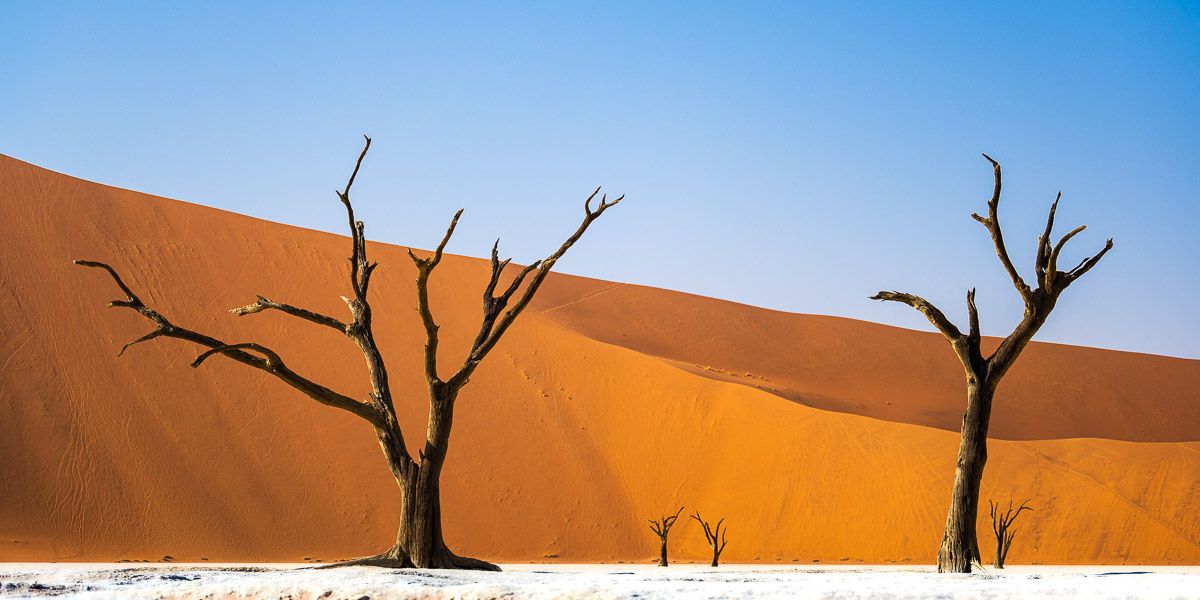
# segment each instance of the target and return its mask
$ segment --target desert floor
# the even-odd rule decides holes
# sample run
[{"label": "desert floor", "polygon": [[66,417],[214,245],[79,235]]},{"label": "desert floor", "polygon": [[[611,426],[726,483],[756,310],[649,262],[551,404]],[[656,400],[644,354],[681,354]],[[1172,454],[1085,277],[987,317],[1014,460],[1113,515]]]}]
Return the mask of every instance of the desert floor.
[{"label": "desert floor", "polygon": [[971,575],[937,575],[931,567],[726,565],[717,569],[691,564],[661,568],[645,565],[556,565],[534,564],[504,565],[505,573],[429,570],[389,570],[358,567],[315,571],[307,565],[267,564],[166,564],[138,565],[103,563],[0,563],[0,596],[15,598],[44,596],[98,598],[330,598],[656,598],[1019,598],[1042,597],[1071,598],[1200,598],[1200,566],[1013,566],[1004,570],[986,569]]}]

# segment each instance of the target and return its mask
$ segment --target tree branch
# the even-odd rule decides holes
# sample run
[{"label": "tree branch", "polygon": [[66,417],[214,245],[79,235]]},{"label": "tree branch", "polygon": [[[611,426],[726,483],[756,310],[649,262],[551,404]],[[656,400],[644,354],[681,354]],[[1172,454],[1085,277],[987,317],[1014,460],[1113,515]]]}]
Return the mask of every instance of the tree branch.
[{"label": "tree branch", "polygon": [[417,307],[426,335],[426,341],[424,349],[424,364],[426,379],[430,385],[442,383],[437,372],[438,326],[435,321],[430,307],[428,283],[431,273],[441,261],[445,248],[452,236],[463,212],[461,208],[454,215],[442,239],[432,256],[427,258],[417,257],[410,248],[407,253],[417,268],[418,272],[416,281],[417,293]]},{"label": "tree branch", "polygon": [[708,524],[702,519],[697,510],[697,512],[691,515],[690,514],[690,518],[697,521],[702,527],[705,537],[707,543],[708,541],[711,545],[712,533],[710,529]]},{"label": "tree branch", "polygon": [[[462,386],[486,355],[493,349],[503,335],[530,302],[557,261],[579,240],[593,222],[607,210],[621,202],[624,196],[609,202],[606,195],[602,196],[599,206],[593,211],[591,203],[600,192],[599,186],[584,200],[585,215],[579,227],[549,256],[526,267],[516,276],[507,289],[500,297],[491,297],[495,284],[490,282],[484,298],[484,317],[480,332],[465,362],[450,380],[452,386]],[[520,287],[526,278],[531,273],[528,284],[512,306],[501,316],[497,317]],[[492,280],[498,280],[500,271],[509,261],[500,261],[494,252]]]},{"label": "tree branch", "polygon": [[1064,286],[1074,282],[1097,264],[1098,264],[1105,254],[1113,248],[1113,239],[1109,238],[1100,252],[1093,256],[1085,259],[1077,266],[1066,273],[1067,280]]},{"label": "tree branch", "polygon": [[128,348],[134,345],[159,337],[163,335],[163,329],[156,329],[136,339],[124,344],[118,353],[117,357],[121,357]]},{"label": "tree branch", "polygon": [[960,330],[935,306],[919,296],[897,291],[881,291],[868,299],[899,302],[909,305],[925,315],[928,320],[956,347],[965,338]]},{"label": "tree branch", "polygon": [[992,499],[988,499],[989,507],[989,511],[994,535],[998,536],[998,537],[1002,535],[999,522],[997,518],[997,506]]},{"label": "tree branch", "polygon": [[505,259],[503,261],[499,260],[498,250],[499,238],[494,242],[490,257],[491,275],[488,283],[484,291],[484,297],[485,301],[491,299],[498,284],[500,276],[505,267],[511,262],[511,258]]},{"label": "tree branch", "polygon": [[978,347],[981,337],[978,310],[975,301],[975,288],[971,288],[967,293],[966,300],[968,310],[969,324],[968,342],[974,347]]},{"label": "tree branch", "polygon": [[1057,269],[1057,264],[1060,253],[1068,241],[1076,235],[1086,229],[1086,225],[1081,225],[1072,230],[1062,237],[1059,241],[1053,248],[1047,263],[1046,289],[1054,289],[1053,283],[1057,278],[1060,273]]},{"label": "tree branch", "polygon": [[336,193],[346,209],[352,238],[351,275],[352,288],[360,301],[365,299],[366,295],[369,276],[374,267],[367,263],[365,248],[364,226],[361,221],[356,221],[350,198],[350,192],[365,157],[371,145],[371,138],[364,135],[365,143],[344,189]]},{"label": "tree branch", "polygon": [[[75,260],[75,264],[86,267],[101,268],[108,272],[116,284],[126,295],[127,299],[110,302],[109,306],[128,308],[134,310],[157,325],[155,330],[125,345],[122,351],[132,345],[159,337],[168,337],[188,341],[211,349],[194,362],[192,366],[198,366],[209,354],[220,353],[234,360],[268,373],[320,403],[350,412],[378,427],[385,426],[383,415],[372,405],[360,402],[322,386],[298,374],[286,367],[276,354],[257,344],[238,344],[230,345],[210,336],[175,325],[155,310],[146,306],[130,289],[115,270],[107,264],[95,261]],[[263,358],[244,352],[242,348],[257,350],[268,358]]]},{"label": "tree branch", "polygon": [[225,353],[232,350],[243,349],[248,349],[253,350],[261,354],[265,357],[265,364],[266,370],[278,368],[283,366],[283,361],[276,352],[256,343],[239,343],[220,346],[206,351],[197,357],[191,364],[191,368],[197,368],[210,356],[220,353]]},{"label": "tree branch", "polygon": [[1043,287],[1045,286],[1047,272],[1051,251],[1050,241],[1057,207],[1061,199],[1062,193],[1060,190],[1057,195],[1049,211],[1046,226],[1043,234],[1038,240],[1038,247],[1035,262],[1035,266],[1039,284]]},{"label": "tree branch", "polygon": [[[1008,519],[1008,525],[1010,525],[1014,522],[1021,512],[1027,510],[1031,511],[1035,510],[1031,507],[1027,506],[1027,504],[1031,499],[1027,499],[1022,501],[1021,505],[1012,513],[1011,518]],[[1011,500],[1010,502],[1010,512],[1011,510]]]},{"label": "tree branch", "polygon": [[994,173],[994,188],[992,197],[988,203],[988,217],[984,218],[976,213],[972,213],[972,217],[987,228],[993,241],[996,253],[1014,285],[1026,304],[1030,304],[1033,299],[1032,291],[1019,274],[1012,262],[1006,248],[1001,227],[998,218],[998,206],[1001,195],[1002,181],[1001,168],[998,162],[985,153],[983,156],[992,164]]},{"label": "tree branch", "polygon": [[257,302],[245,306],[232,309],[228,311],[238,316],[254,314],[270,309],[274,309],[311,322],[333,328],[344,334],[348,333],[348,326],[335,318],[311,311],[286,304],[272,301],[262,296],[257,296]]},{"label": "tree branch", "polygon": [[702,527],[706,541],[713,549],[718,556],[724,547],[725,541],[725,533],[722,528],[724,517],[720,518],[715,527],[709,526],[711,525],[702,518],[698,511],[689,517],[698,522]]},{"label": "tree branch", "polygon": [[664,538],[668,535],[671,528],[676,522],[684,507],[682,505],[675,514],[670,516],[664,515],[657,521],[648,518],[652,530],[662,538]]},{"label": "tree branch", "polygon": [[494,328],[497,317],[507,305],[513,294],[517,291],[528,274],[540,266],[541,261],[537,261],[523,268],[512,280],[505,291],[499,296],[494,296],[494,290],[505,267],[511,262],[511,258],[500,261],[498,257],[498,247],[499,239],[492,248],[491,263],[491,276],[483,294],[483,304],[481,325],[478,333],[472,344],[468,357],[475,352],[484,344]]},{"label": "tree branch", "polygon": [[654,533],[661,537],[663,536],[662,530],[657,522],[653,520],[648,520],[649,525],[650,523],[650,527]]},{"label": "tree branch", "polygon": [[[1112,240],[1096,255],[1083,261],[1074,269],[1065,273],[1058,270],[1057,264],[1062,250],[1073,237],[1085,230],[1087,226],[1080,226],[1070,231],[1052,246],[1051,241],[1057,209],[1063,193],[1058,193],[1048,212],[1045,229],[1039,238],[1035,261],[1035,267],[1038,279],[1038,288],[1031,291],[1020,277],[1008,256],[997,214],[1001,190],[1001,174],[1000,165],[988,155],[983,155],[994,166],[995,184],[987,219],[976,214],[971,215],[987,227],[992,236],[997,254],[1025,302],[1025,314],[1021,321],[985,361],[987,379],[994,382],[999,380],[1047,319],[1058,297],[1066,287],[1093,267],[1112,246]],[[968,299],[969,309],[974,312],[973,299]]]}]

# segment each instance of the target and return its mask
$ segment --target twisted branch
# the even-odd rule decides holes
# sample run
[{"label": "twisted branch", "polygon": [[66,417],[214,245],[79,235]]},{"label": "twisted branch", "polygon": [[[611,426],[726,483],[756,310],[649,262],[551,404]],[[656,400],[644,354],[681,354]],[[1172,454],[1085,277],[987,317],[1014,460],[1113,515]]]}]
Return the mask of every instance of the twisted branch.
[{"label": "twisted branch", "polygon": [[[500,297],[490,296],[496,284],[490,282],[484,297],[484,316],[479,333],[463,365],[450,380],[453,385],[464,385],[478,365],[495,346],[503,335],[530,302],[556,263],[582,236],[594,221],[610,208],[624,200],[624,194],[609,203],[606,194],[602,196],[599,206],[593,211],[591,203],[602,188],[597,187],[584,202],[585,215],[580,225],[555,251],[542,260],[535,262],[521,270]],[[492,282],[498,280],[500,273],[510,260],[498,261],[494,245]],[[515,302],[501,316],[497,316],[508,304],[527,277],[532,273],[528,283]]]},{"label": "twisted branch", "polygon": [[228,311],[238,316],[244,316],[272,309],[318,324],[332,328],[344,334],[348,333],[349,326],[335,318],[301,308],[273,301],[259,295],[255,303],[232,309]]},{"label": "twisted branch", "polygon": [[670,516],[662,515],[658,520],[648,519],[651,529],[661,538],[665,540],[671,528],[676,522],[684,507],[682,505],[675,514]]},{"label": "twisted branch", "polygon": [[1044,232],[1038,239],[1038,247],[1035,259],[1035,267],[1039,283],[1045,281],[1051,250],[1050,242],[1057,208],[1063,193],[1059,191],[1049,211],[1046,226]]},{"label": "twisted branch", "polygon": [[899,302],[910,306],[922,313],[951,344],[957,348],[961,343],[964,337],[960,330],[947,318],[943,312],[931,303],[921,297],[907,293],[895,291],[881,291],[869,298],[874,300]]},{"label": "twisted branch", "polygon": [[[159,312],[145,305],[139,297],[127,286],[116,270],[107,264],[95,261],[75,260],[76,265],[105,270],[126,296],[126,300],[115,300],[109,303],[109,307],[130,308],[156,324],[156,329],[124,345],[121,354],[132,345],[160,337],[180,339],[211,348],[193,362],[193,367],[198,366],[210,355],[219,353],[236,361],[268,373],[320,403],[347,411],[360,417],[377,426],[384,426],[383,415],[372,405],[360,402],[316,383],[296,373],[286,366],[276,353],[258,344],[249,343],[237,344],[227,344],[215,338],[174,324]],[[252,349],[265,356],[262,357],[247,353],[242,349]]]},{"label": "twisted branch", "polygon": [[975,288],[972,288],[967,291],[966,299],[969,321],[969,332],[967,336],[967,343],[973,347],[978,347],[981,337],[978,310],[975,301]]},{"label": "twisted branch", "polygon": [[715,527],[710,527],[709,523],[702,519],[698,511],[690,517],[698,522],[702,526],[706,541],[713,550],[714,553],[713,562],[714,567],[719,560],[720,555],[727,544],[727,529],[722,529],[724,518],[719,519]]},{"label": "twisted branch", "polygon": [[192,368],[196,368],[202,364],[209,356],[234,350],[241,349],[248,349],[253,350],[261,354],[265,357],[267,367],[270,369],[275,369],[283,366],[283,362],[277,353],[257,343],[239,343],[235,344],[230,344],[213,348],[199,355],[190,365]]},{"label": "twisted branch", "polygon": [[369,263],[366,257],[364,223],[355,219],[354,211],[350,199],[350,192],[372,141],[370,137],[364,135],[365,143],[344,189],[336,192],[346,209],[352,239],[351,274],[352,287],[358,300],[365,302],[370,274],[378,263]]},{"label": "twisted branch", "polygon": [[1084,259],[1075,267],[1066,273],[1066,282],[1064,286],[1068,285],[1081,277],[1098,263],[1108,251],[1112,249],[1114,244],[1112,238],[1109,238],[1100,252],[1090,257]]},{"label": "twisted branch", "polygon": [[418,273],[416,281],[417,293],[417,310],[420,315],[426,335],[426,341],[424,351],[424,361],[426,380],[431,385],[437,385],[442,383],[438,376],[437,371],[438,326],[433,317],[429,300],[428,282],[433,269],[441,262],[445,248],[453,234],[464,210],[460,209],[454,215],[441,241],[436,248],[434,253],[431,257],[421,258],[416,256],[410,248],[407,253],[417,267]]},{"label": "twisted branch", "polygon": [[429,280],[434,270],[441,263],[445,248],[453,235],[463,210],[456,212],[440,242],[430,257],[419,257],[410,248],[407,253],[417,268],[417,307],[425,332],[424,366],[427,383],[432,388],[448,387],[451,393],[466,384],[473,372],[532,299],[556,262],[578,241],[592,223],[607,210],[621,201],[624,196],[610,202],[603,195],[598,207],[593,209],[591,203],[600,192],[599,186],[585,201],[585,216],[578,228],[550,255],[522,268],[498,296],[496,291],[504,270],[511,262],[511,258],[499,259],[499,239],[493,246],[490,260],[491,272],[483,293],[481,325],[462,366],[445,382],[439,377],[437,366],[440,327],[433,316],[429,295]]},{"label": "twisted branch", "polygon": [[992,197],[988,202],[988,216],[984,217],[974,212],[971,216],[986,227],[991,236],[996,254],[1022,298],[1026,307],[1024,318],[988,358],[984,359],[980,350],[981,336],[974,288],[968,291],[967,300],[969,331],[966,336],[934,305],[918,296],[896,291],[882,291],[869,298],[876,300],[900,302],[911,306],[922,313],[951,344],[967,369],[976,374],[983,373],[993,380],[1002,376],[1046,319],[1063,290],[1097,264],[1113,246],[1111,237],[1099,253],[1082,261],[1079,265],[1067,272],[1058,271],[1057,264],[1062,250],[1073,237],[1085,230],[1087,226],[1080,226],[1070,231],[1052,246],[1051,240],[1057,208],[1062,195],[1059,191],[1049,211],[1044,232],[1039,238],[1035,260],[1038,288],[1032,290],[1023,280],[1010,259],[1004,240],[998,217],[998,205],[1001,197],[1002,177],[1000,164],[987,154],[982,155],[993,165],[994,185]]},{"label": "twisted branch", "polygon": [[1015,537],[1015,530],[1010,528],[1020,513],[1026,510],[1033,511],[1032,507],[1027,506],[1029,499],[1024,500],[1014,511],[1011,499],[1006,511],[1002,513],[998,504],[989,499],[989,510],[992,523],[992,529],[997,541],[996,566],[1002,568],[1009,552],[1012,542]]},{"label": "twisted branch", "polygon": [[998,205],[1001,197],[1002,181],[1001,166],[986,153],[982,156],[992,164],[994,175],[994,187],[992,196],[988,203],[988,217],[984,218],[976,213],[971,213],[973,218],[985,226],[990,234],[997,254],[1005,269],[1017,290],[1027,304],[1033,301],[1033,294],[1031,290],[1018,273],[1010,258],[1004,242],[1002,230],[998,218]]}]

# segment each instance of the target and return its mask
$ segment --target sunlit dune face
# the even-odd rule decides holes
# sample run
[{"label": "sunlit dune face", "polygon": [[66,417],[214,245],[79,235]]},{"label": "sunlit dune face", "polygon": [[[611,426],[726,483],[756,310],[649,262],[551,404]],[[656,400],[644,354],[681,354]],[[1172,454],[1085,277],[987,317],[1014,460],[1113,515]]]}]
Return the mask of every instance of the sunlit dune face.
[{"label": "sunlit dune face", "polygon": [[[143,319],[103,308],[114,296],[110,281],[80,273],[69,261],[80,256],[109,261],[171,318],[233,342],[258,341],[278,350],[292,368],[343,393],[362,397],[368,390],[361,354],[335,331],[268,313],[238,319],[227,312],[261,294],[335,316],[345,313],[346,244],[343,238],[80,181],[0,156],[0,218],[7,234],[0,237],[0,411],[0,560],[100,560],[325,561],[378,551],[393,542],[399,498],[369,426],[352,417],[316,404],[266,376],[215,358],[192,370],[196,349],[177,341],[141,344],[117,359],[119,345],[146,332]],[[679,507],[727,520],[729,543],[722,562],[930,563],[944,524],[963,401],[962,373],[940,336],[843,319],[779,313],[680,293],[553,274],[539,296],[465,388],[455,411],[455,432],[443,480],[445,536],[456,551],[497,561],[642,562],[657,558],[657,542],[645,519]],[[1009,563],[1195,563],[1200,560],[1200,362],[1034,343],[1002,383],[995,402],[983,499],[1032,498],[1036,509],[1019,520]],[[389,367],[398,411],[409,436],[423,436],[427,411],[411,265],[402,248],[374,244],[371,254],[381,262],[372,285],[377,337]],[[445,357],[462,357],[475,333],[488,266],[484,260],[448,256],[431,282]],[[707,561],[711,553],[697,524],[681,521],[671,534],[672,562]]]}]

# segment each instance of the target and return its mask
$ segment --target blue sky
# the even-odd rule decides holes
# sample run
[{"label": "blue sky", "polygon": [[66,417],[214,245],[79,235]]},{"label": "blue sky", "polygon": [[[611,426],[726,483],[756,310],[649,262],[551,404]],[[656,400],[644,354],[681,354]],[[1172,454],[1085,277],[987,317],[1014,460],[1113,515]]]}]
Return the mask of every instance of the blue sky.
[{"label": "blue sky", "polygon": [[839,315],[928,330],[921,316],[907,307],[866,300],[880,288],[923,294],[963,323],[963,291],[976,285],[985,335],[1005,335],[1020,317],[1021,306],[972,211],[984,211],[992,179],[983,151],[1002,161],[1007,177],[1001,213],[1013,258],[1031,280],[1033,249],[1054,193],[1063,190],[1059,228],[1089,224],[1066,253],[1072,260],[1093,252],[1111,235],[1117,248],[1067,293],[1037,339],[1200,358],[1200,235],[1200,4],[1194,3],[569,3],[521,4],[281,3],[277,5],[17,2],[0,6],[0,152],[76,176],[340,234],[343,217],[332,191],[343,182],[365,132],[376,139],[355,194],[370,239],[424,247],[433,245],[455,208],[467,208],[451,251],[481,257],[497,235],[517,262],[543,256],[577,223],[582,198],[597,184],[629,196],[559,266],[566,272],[693,292],[788,311]]}]

